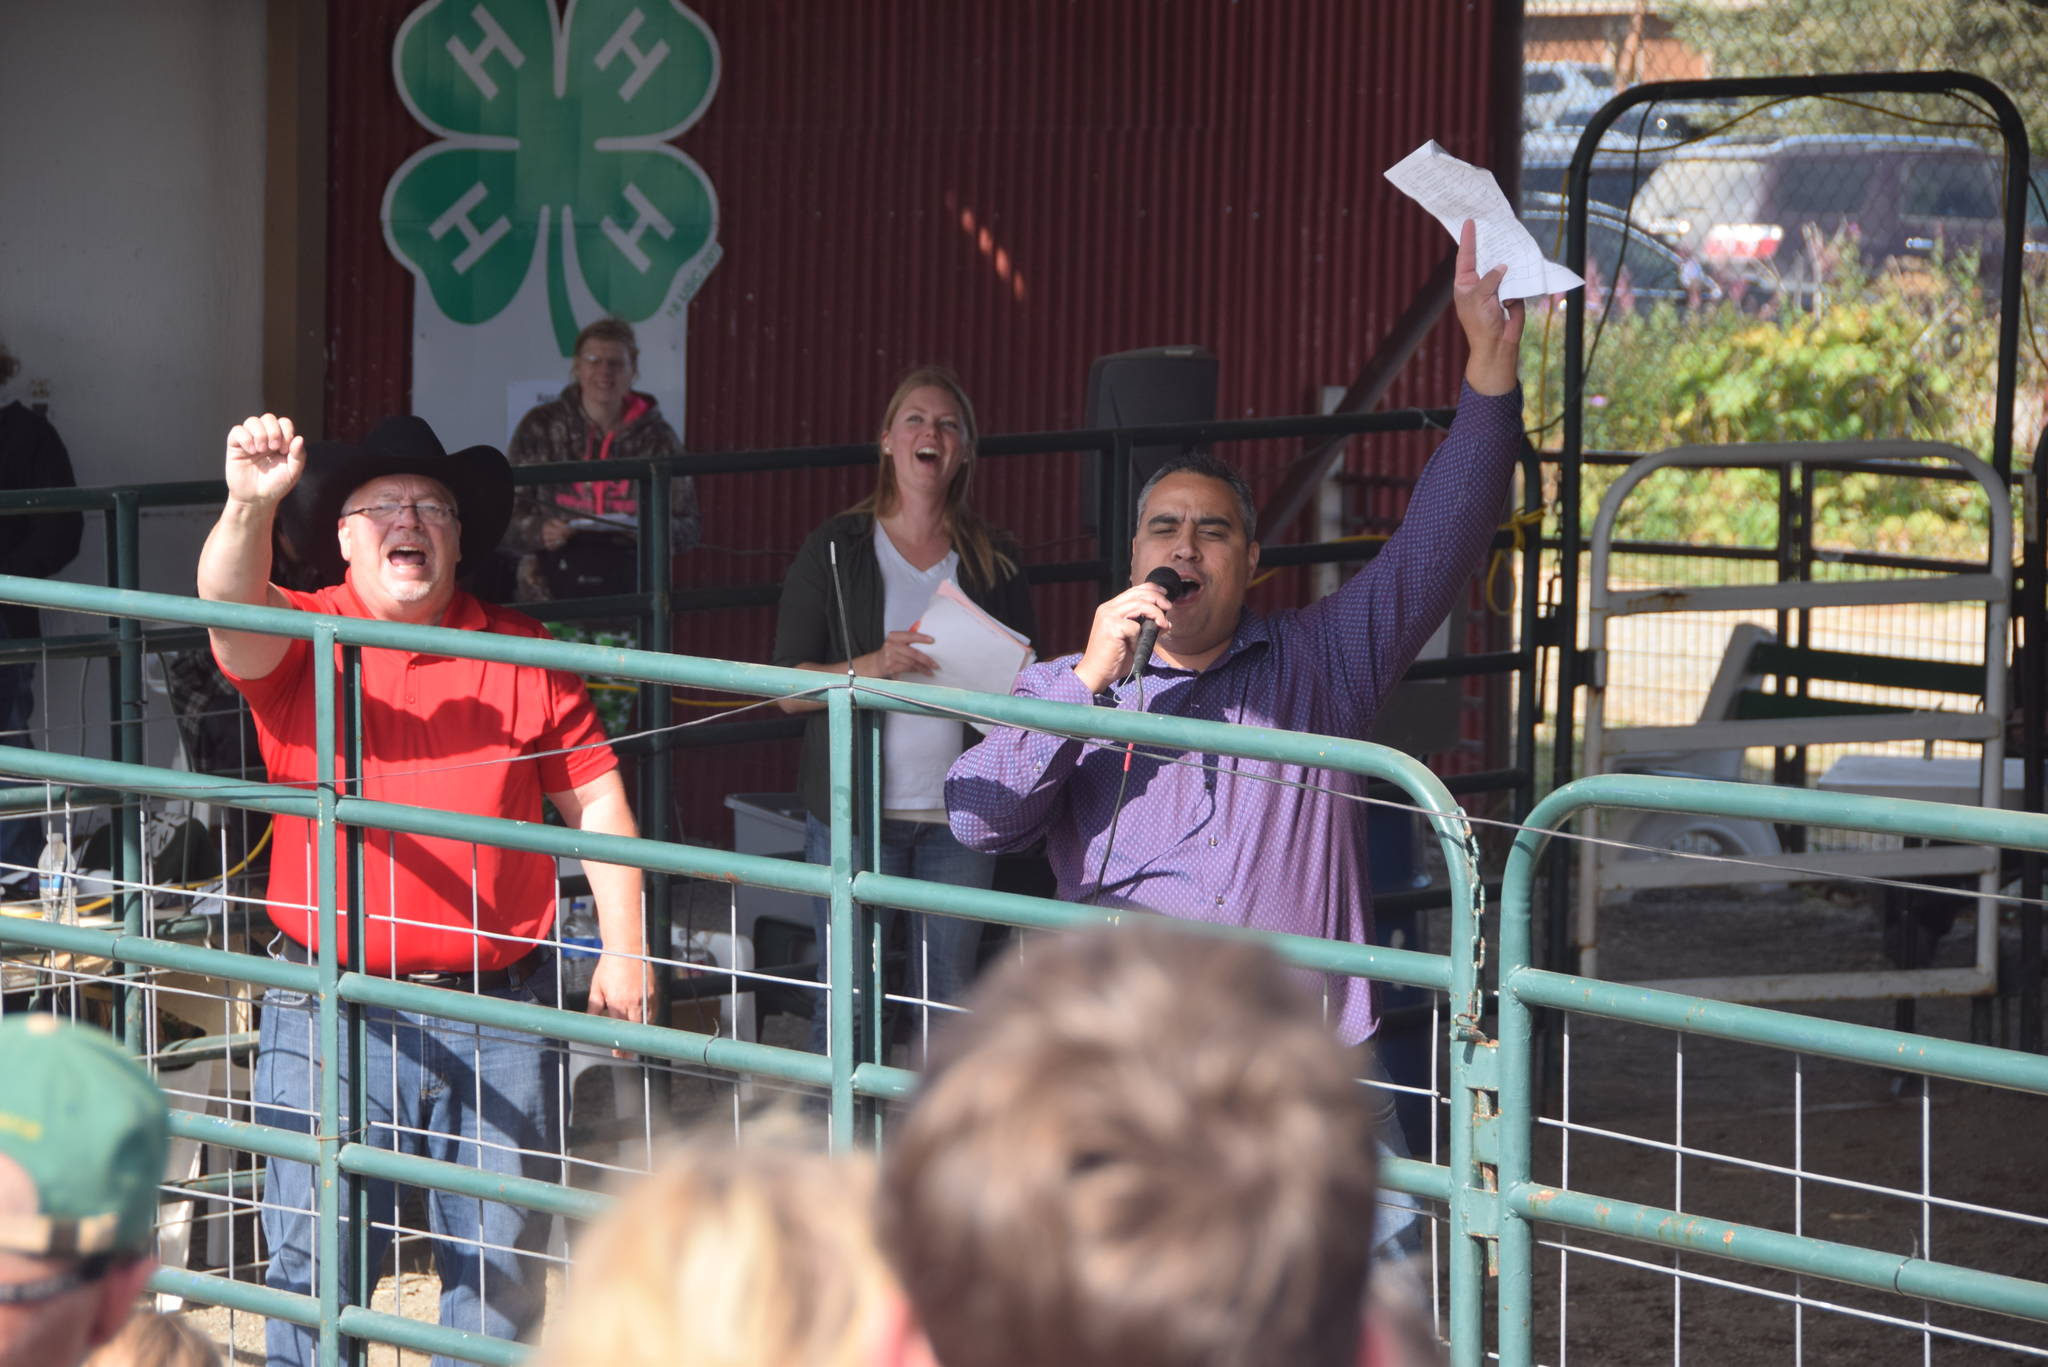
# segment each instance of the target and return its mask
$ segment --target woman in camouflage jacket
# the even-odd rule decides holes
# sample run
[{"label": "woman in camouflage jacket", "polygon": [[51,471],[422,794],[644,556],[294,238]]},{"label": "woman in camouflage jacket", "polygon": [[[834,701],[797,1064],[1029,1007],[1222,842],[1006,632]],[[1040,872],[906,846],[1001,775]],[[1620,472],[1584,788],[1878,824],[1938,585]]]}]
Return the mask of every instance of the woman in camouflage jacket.
[{"label": "woman in camouflage jacket", "polygon": [[[513,465],[578,461],[629,460],[682,454],[681,440],[660,413],[653,396],[631,389],[637,374],[637,346],[631,327],[619,319],[604,319],[587,326],[578,337],[572,359],[572,380],[556,400],[534,407],[520,421],[506,453]],[[544,571],[543,555],[573,565],[579,560],[628,565],[638,523],[637,482],[623,479],[525,487],[518,496],[503,547],[519,556],[518,599],[526,603],[565,595],[551,590],[551,576]],[[670,496],[670,546],[676,554],[692,549],[699,539],[699,515],[693,480],[683,475],[672,480]],[[609,591],[630,592],[630,585]]]}]

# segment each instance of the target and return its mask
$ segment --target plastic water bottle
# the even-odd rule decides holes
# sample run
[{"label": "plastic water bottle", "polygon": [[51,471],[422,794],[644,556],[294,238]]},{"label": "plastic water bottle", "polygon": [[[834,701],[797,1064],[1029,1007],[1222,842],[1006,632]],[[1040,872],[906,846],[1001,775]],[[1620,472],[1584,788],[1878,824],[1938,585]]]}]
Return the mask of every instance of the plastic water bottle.
[{"label": "plastic water bottle", "polygon": [[53,833],[49,837],[38,859],[38,893],[43,920],[73,925],[77,919],[77,892],[75,870],[67,843],[61,834]]},{"label": "plastic water bottle", "polygon": [[601,940],[595,909],[594,898],[588,895],[580,895],[563,901],[559,930],[564,958],[597,958],[600,952]]}]

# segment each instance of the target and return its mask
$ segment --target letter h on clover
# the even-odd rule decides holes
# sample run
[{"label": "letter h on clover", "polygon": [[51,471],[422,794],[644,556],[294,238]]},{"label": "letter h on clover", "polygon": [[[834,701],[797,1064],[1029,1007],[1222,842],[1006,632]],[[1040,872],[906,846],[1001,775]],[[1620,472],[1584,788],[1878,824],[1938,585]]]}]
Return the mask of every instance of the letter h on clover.
[{"label": "letter h on clover", "polygon": [[572,270],[606,312],[635,322],[651,317],[715,250],[717,206],[713,187],[696,162],[668,143],[699,119],[716,90],[719,68],[717,43],[700,18],[675,0],[570,0],[558,24],[552,0],[430,0],[409,14],[396,39],[393,71],[409,112],[440,139],[404,162],[388,184],[381,213],[388,247],[428,288],[438,308],[453,322],[478,325],[500,314],[518,293],[537,257],[544,263],[550,318],[561,353],[568,356],[578,329],[569,298]]}]

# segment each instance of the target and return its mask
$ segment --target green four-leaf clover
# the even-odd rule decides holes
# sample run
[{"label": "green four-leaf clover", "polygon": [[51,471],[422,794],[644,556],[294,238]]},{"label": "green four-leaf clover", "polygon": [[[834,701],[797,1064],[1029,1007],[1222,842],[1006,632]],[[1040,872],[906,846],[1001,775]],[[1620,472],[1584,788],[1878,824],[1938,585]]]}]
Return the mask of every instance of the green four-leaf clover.
[{"label": "green four-leaf clover", "polygon": [[702,20],[675,0],[571,0],[558,28],[551,0],[429,0],[406,18],[395,44],[394,69],[401,96],[416,119],[443,139],[405,161],[387,186],[382,213],[388,247],[426,284],[441,311],[456,323],[479,324],[501,313],[519,291],[538,252],[545,263],[550,316],[562,355],[569,355],[577,330],[568,284],[571,260],[594,300],[609,313],[636,323],[660,310],[688,271],[706,269],[715,250],[717,199],[702,169],[668,142],[698,119],[717,89],[717,45]]}]

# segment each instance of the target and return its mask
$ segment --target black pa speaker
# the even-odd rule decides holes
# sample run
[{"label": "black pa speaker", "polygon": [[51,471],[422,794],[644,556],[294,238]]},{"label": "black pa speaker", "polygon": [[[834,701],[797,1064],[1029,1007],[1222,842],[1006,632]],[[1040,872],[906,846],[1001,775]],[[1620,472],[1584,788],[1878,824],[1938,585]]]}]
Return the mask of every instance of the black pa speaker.
[{"label": "black pa speaker", "polygon": [[[1084,426],[1090,428],[1128,427],[1213,420],[1217,414],[1217,359],[1207,349],[1193,344],[1138,349],[1102,356],[1093,361],[1088,374]],[[1147,478],[1169,459],[1202,450],[1200,443],[1138,446],[1131,449],[1129,487],[1133,500]],[[1082,484],[1082,522],[1091,531],[1097,526],[1102,457],[1087,457]]]}]

